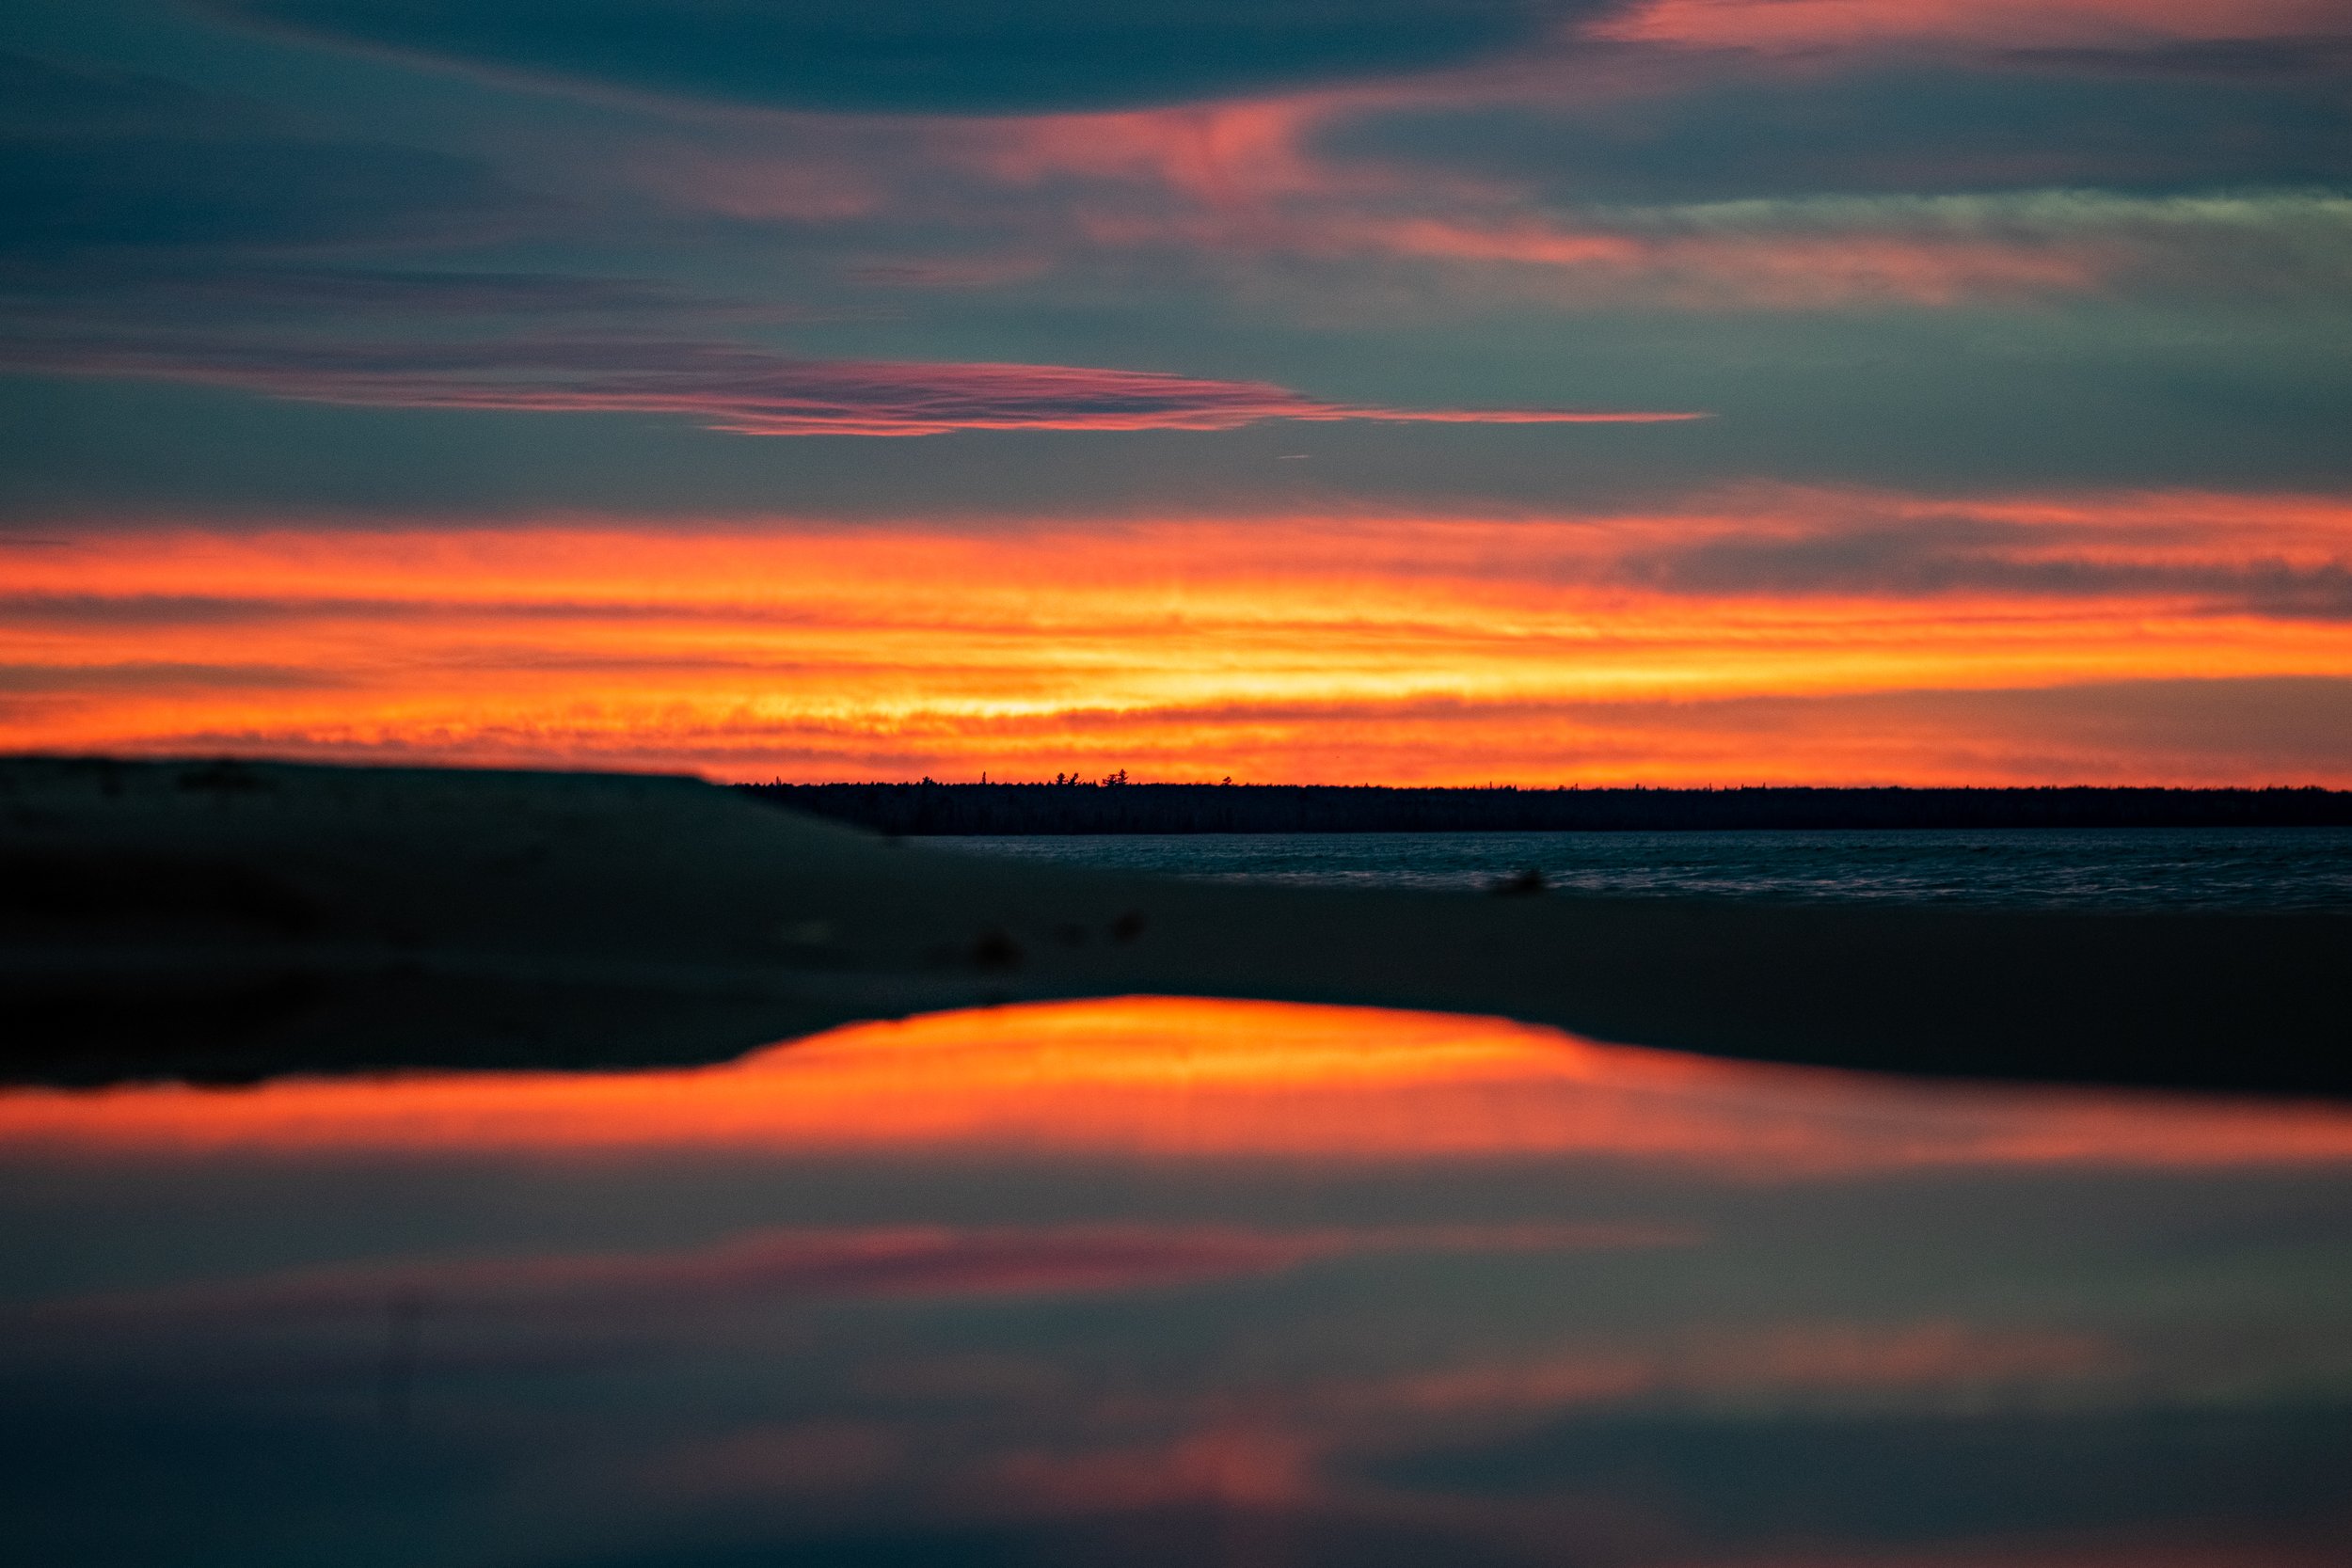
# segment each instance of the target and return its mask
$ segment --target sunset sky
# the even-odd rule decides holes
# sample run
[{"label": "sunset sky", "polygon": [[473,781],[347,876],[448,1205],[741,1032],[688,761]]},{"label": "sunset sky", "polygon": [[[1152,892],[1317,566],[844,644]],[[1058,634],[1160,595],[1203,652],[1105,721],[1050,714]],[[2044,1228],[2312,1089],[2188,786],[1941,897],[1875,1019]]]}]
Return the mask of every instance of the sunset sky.
[{"label": "sunset sky", "polygon": [[1268,782],[2352,784],[2352,2],[2296,0],[35,0],[0,19],[0,749],[672,769],[730,780],[1087,775]]}]

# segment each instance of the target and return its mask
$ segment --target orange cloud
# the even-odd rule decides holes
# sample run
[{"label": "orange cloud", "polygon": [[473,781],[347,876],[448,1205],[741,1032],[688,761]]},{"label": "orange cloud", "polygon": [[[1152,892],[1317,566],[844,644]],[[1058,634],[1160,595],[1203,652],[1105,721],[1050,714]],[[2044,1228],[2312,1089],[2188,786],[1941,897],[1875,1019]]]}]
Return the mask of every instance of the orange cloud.
[{"label": "orange cloud", "polygon": [[13,549],[0,611],[0,746],[62,751],[219,751],[691,768],[723,777],[1046,776],[1075,766],[1169,778],[1419,782],[2352,782],[2352,509],[2335,498],[2137,494],[1955,500],[1878,494],[1759,490],[1665,511],[1517,518],[1295,515],[1053,525],[997,534],[950,527],[545,526],[509,531],[70,531],[47,547]]}]

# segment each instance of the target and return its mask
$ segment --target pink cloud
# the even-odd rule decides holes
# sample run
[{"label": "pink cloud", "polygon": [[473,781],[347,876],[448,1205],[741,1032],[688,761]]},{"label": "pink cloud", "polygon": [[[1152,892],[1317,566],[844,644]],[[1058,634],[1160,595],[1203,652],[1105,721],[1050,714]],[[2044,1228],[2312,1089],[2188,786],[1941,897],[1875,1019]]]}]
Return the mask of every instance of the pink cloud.
[{"label": "pink cloud", "polygon": [[[2094,291],[2140,264],[2214,243],[2215,236],[2173,214],[2130,211],[1997,213],[1924,203],[1749,203],[1708,209],[1551,211],[1508,182],[1318,153],[1315,134],[1352,112],[1396,105],[1367,92],[1121,115],[1053,117],[941,131],[920,152],[1009,190],[1065,183],[1050,211],[1033,214],[1028,256],[1057,256],[1061,266],[1101,266],[1106,255],[1176,255],[1212,264],[1285,256],[1319,263],[1376,261],[1447,274],[1449,298],[1501,295],[1587,304],[1630,300],[1690,309],[1810,309],[1886,303],[1931,307]],[[1539,103],[1549,92],[1524,84],[1502,96]]]},{"label": "pink cloud", "polygon": [[80,373],[151,376],[237,387],[305,401],[421,407],[674,414],[694,419],[708,428],[745,435],[904,436],[982,430],[1229,430],[1266,420],[1511,423],[1671,422],[1706,417],[1695,412],[1545,408],[1411,409],[1324,401],[1274,384],[1100,368],[1030,364],[810,359],[726,344],[548,339],[460,344],[266,345],[209,341],[146,346],[37,341],[0,346],[0,362]]},{"label": "pink cloud", "polygon": [[1645,231],[1602,224],[1518,218],[1497,222],[1417,216],[1398,219],[1335,221],[1299,230],[1303,248],[1365,252],[1518,275],[1518,289],[1590,299],[1641,297],[1690,307],[1734,306],[1808,309],[1878,301],[1941,307],[1976,299],[2084,291],[2101,283],[2114,263],[2097,245],[2080,241],[2018,240],[1921,229],[1855,227],[1776,231],[1771,229]]},{"label": "pink cloud", "polygon": [[1316,1501],[1327,1489],[1314,1469],[1321,1455],[1315,1443],[1272,1423],[1226,1423],[1178,1434],[1168,1441],[1069,1450],[1030,1449],[1007,1452],[983,1470],[978,1497],[1014,1496],[1029,1508],[1050,1512],[1091,1512],[1207,1503],[1231,1507],[1296,1507]]},{"label": "pink cloud", "polygon": [[[994,248],[1009,225],[1034,268],[1085,274],[1174,262],[1221,277],[1276,258],[1307,262],[1318,309],[1353,293],[1393,309],[1397,282],[1439,284],[1437,296],[1457,305],[1487,299],[1701,309],[1815,309],[1899,304],[1929,309],[2118,290],[2241,287],[2249,276],[2338,283],[2343,204],[2307,192],[2220,201],[2084,195],[2076,165],[2028,151],[1972,171],[1990,186],[2055,182],[2059,188],[1975,198],[1802,198],[1637,207],[1562,206],[1527,180],[1342,150],[1326,135],[1361,117],[1403,110],[1513,106],[1565,119],[1566,135],[1598,99],[1691,91],[1693,68],[1670,49],[1568,51],[1530,65],[1178,109],[899,126],[883,162],[899,170],[903,211],[953,230],[986,213]],[[1623,24],[1710,38],[1699,26],[1752,22],[1874,40],[1960,29],[1978,43],[2160,45],[2172,39],[2279,36],[2304,12],[2285,4],[2232,6],[2209,14],[2148,0],[2084,0],[2045,27],[2021,8],[1946,5],[1923,8],[1789,0],[1786,4],[1656,7]],[[1411,270],[1403,277],[1368,275],[1365,261]],[[1763,71],[1804,69],[1810,54]]]},{"label": "pink cloud", "polygon": [[2162,40],[2294,37],[2341,26],[2343,10],[2330,0],[1648,0],[1585,29],[1588,36],[1621,41],[1769,50],[1804,50],[1925,41],[2019,47],[2053,47]]}]

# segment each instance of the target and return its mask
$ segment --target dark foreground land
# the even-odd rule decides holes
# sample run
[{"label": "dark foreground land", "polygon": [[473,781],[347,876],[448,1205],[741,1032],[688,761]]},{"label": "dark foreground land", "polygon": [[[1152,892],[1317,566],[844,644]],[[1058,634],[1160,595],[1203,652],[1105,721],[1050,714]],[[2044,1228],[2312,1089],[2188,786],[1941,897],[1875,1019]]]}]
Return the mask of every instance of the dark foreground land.
[{"label": "dark foreground land", "polygon": [[878,832],[906,835],[1437,832],[2074,829],[2352,826],[2352,792],[2312,788],[2219,789],[2065,787],[2042,788],[1405,788],[1379,786],[1047,784],[745,784],[753,798]]},{"label": "dark foreground land", "polygon": [[2352,1094],[2344,976],[2352,972],[2352,916],[2327,913],[2090,912],[1361,892],[1190,883],[957,856],[866,834],[691,780],[630,776],[17,759],[0,761],[0,1079],[82,1083],[168,1075],[228,1082],[277,1073],[421,1067],[628,1067],[709,1061],[849,1021],[991,1003],[1134,993],[1223,996],[1501,1014],[1619,1042],[1863,1069],[2292,1093]]}]

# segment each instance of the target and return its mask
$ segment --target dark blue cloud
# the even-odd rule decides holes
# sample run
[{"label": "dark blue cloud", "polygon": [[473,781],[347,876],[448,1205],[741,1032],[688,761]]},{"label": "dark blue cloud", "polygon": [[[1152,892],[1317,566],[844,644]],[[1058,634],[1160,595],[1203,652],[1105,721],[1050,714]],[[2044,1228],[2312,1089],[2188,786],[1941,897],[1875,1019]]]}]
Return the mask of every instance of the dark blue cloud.
[{"label": "dark blue cloud", "polygon": [[[2040,1528],[2086,1532],[2135,1525],[2180,1529],[2194,1524],[2228,1534],[2337,1516],[2330,1465],[2352,1427],[2352,1412],[2318,1403],[2258,1416],[2214,1412],[1780,1418],[1767,1424],[1571,1417],[1545,1430],[1403,1456],[1376,1466],[1375,1476],[1391,1483],[1476,1496],[1538,1495],[1570,1478],[1640,1479],[1641,1495],[1692,1499],[1705,1528],[1730,1537],[1893,1542],[1915,1553],[1922,1542],[1968,1541],[1988,1519],[2032,1520]],[[2114,688],[2072,688],[2051,695],[2084,708],[2116,692]],[[1950,693],[1958,705],[2010,703],[2027,693]]]},{"label": "dark blue cloud", "polygon": [[175,82],[132,72],[69,68],[24,55],[0,51],[0,133],[14,138],[29,135],[62,136],[201,129],[219,116],[222,104],[199,90]]},{"label": "dark blue cloud", "polygon": [[485,321],[563,319],[579,327],[787,317],[785,306],[713,299],[657,281],[481,264],[481,242],[513,236],[565,210],[508,184],[484,160],[315,130],[262,105],[145,74],[71,68],[0,51],[0,341],[63,333],[125,345],[192,328],[352,331],[476,329]]},{"label": "dark blue cloud", "polygon": [[73,70],[21,55],[0,55],[0,257],[15,261],[75,258],[90,250],[310,246],[380,238],[407,243],[476,235],[507,223],[527,202],[477,161],[428,150],[304,135],[252,107],[172,82],[131,73]]},{"label": "dark blue cloud", "polygon": [[906,113],[1004,113],[1136,106],[1222,96],[1277,87],[1422,70],[1524,44],[1570,19],[1611,8],[1613,0],[211,0],[216,8],[257,23],[511,71],[591,82],[641,91],[765,106]]},{"label": "dark blue cloud", "polygon": [[508,210],[498,182],[466,160],[408,149],[239,139],[193,144],[163,138],[117,137],[12,148],[0,168],[0,208],[10,214],[3,244],[8,250],[234,245],[305,245],[379,237],[411,242],[475,233]]},{"label": "dark blue cloud", "polygon": [[2352,98],[2341,77],[2265,83],[2219,75],[2162,76],[2110,71],[2105,61],[2068,73],[2055,57],[2006,69],[1885,68],[1832,78],[1739,73],[1704,63],[1657,92],[1545,105],[1437,107],[1391,112],[1333,128],[1323,144],[1332,153],[1467,170],[1522,181],[1556,198],[1687,201],[1812,193],[1934,193],[2052,185],[2159,191],[2223,185],[2330,185],[2352,181]]},{"label": "dark blue cloud", "polygon": [[2352,32],[2303,37],[2181,40],[2132,48],[2047,47],[2001,51],[1997,58],[2073,73],[2205,77],[2269,82],[2352,73]]}]

